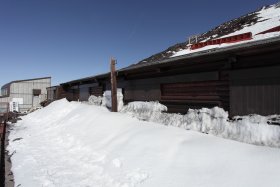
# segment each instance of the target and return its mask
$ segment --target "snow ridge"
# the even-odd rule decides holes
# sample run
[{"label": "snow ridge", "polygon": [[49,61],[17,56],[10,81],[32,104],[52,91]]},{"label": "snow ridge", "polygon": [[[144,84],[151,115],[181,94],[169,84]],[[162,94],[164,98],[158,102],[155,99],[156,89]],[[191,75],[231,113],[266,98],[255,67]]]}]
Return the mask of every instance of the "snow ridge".
[{"label": "snow ridge", "polygon": [[[269,125],[267,122],[271,121],[271,119],[276,118],[280,119],[280,116],[275,115],[266,117],[257,115],[253,115],[241,117],[237,116],[232,122],[228,118],[228,113],[221,108],[217,107],[211,108],[213,109],[204,108],[197,110],[189,109],[188,113],[184,115],[163,113],[161,110],[154,110],[154,108],[157,108],[158,103],[156,102],[150,103],[149,108],[148,108],[146,103],[141,104],[141,102],[133,103],[133,102],[126,105],[122,111],[127,113],[142,120],[154,122],[162,124],[169,126],[173,126],[178,127],[189,130],[194,130],[196,131],[213,135],[227,139],[230,139],[251,144],[268,146],[272,147],[276,147],[280,148],[280,126],[273,125]],[[140,106],[144,106],[143,112],[141,112]],[[138,105],[138,108],[135,110],[133,106]],[[153,106],[154,103],[157,106]],[[162,105],[161,108],[165,108]]]}]

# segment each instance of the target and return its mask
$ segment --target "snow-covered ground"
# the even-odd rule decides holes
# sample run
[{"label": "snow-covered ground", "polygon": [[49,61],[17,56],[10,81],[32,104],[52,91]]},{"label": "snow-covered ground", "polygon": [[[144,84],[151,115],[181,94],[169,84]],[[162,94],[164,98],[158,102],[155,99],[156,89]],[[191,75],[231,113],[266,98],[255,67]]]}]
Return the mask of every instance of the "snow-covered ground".
[{"label": "snow-covered ground", "polygon": [[193,50],[189,48],[176,52],[174,51],[172,56],[170,58],[174,57],[188,54],[196,52],[203,51],[216,48],[223,48],[239,44],[252,42],[280,36],[280,32],[274,32],[263,34],[257,34],[259,33],[275,27],[280,26],[280,3],[271,6],[267,8],[264,8],[258,12],[257,11],[258,17],[258,22],[252,25],[245,25],[245,27],[240,30],[234,32],[230,34],[223,36],[219,38],[223,38],[240,34],[250,32],[252,33],[252,40],[248,40],[240,42],[234,43],[226,43],[214,45],[210,45],[205,47]]},{"label": "snow-covered ground", "polygon": [[[15,125],[11,125],[12,129],[10,133],[8,150],[12,157],[12,169],[15,179],[15,186],[28,187],[47,186],[72,187],[70,186],[117,187],[141,186],[158,187],[213,186],[242,187],[255,186],[280,186],[279,174],[280,170],[280,149],[247,144],[221,138],[193,131],[189,131],[171,126],[166,126],[151,122],[141,121],[125,113],[111,113],[104,107],[73,102],[69,102],[64,99],[52,103],[47,107],[34,112],[26,116]],[[159,111],[166,110],[159,105],[154,105]]]}]

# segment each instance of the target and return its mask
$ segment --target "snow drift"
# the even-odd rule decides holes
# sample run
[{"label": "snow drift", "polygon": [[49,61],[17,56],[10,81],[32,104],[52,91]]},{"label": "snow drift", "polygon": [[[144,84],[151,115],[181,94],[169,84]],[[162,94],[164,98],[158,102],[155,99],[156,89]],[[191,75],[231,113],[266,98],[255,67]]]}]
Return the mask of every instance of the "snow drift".
[{"label": "snow drift", "polygon": [[127,113],[142,120],[160,123],[165,125],[178,127],[189,130],[193,130],[225,138],[247,143],[258,145],[262,145],[274,147],[280,147],[280,126],[272,125],[267,124],[271,119],[275,118],[280,119],[279,115],[267,116],[267,117],[255,115],[240,117],[239,116],[235,117],[233,121],[228,120],[228,113],[221,108],[217,107],[211,108],[213,109],[204,108],[197,110],[190,109],[186,115],[174,114],[162,113],[162,111],[167,111],[166,107],[156,102],[150,102],[149,104],[146,102],[131,102],[121,110]]},{"label": "snow drift", "polygon": [[[260,187],[265,186],[280,186],[279,178],[276,174],[280,172],[280,149],[252,145],[224,139],[192,131],[188,131],[170,126],[166,126],[155,123],[142,121],[123,113],[111,113],[104,107],[75,102],[69,102],[64,99],[52,103],[48,106],[24,117],[14,125],[10,125],[9,145],[7,149],[11,155],[12,169],[15,180],[15,186],[45,186],[52,187],[56,186],[63,187],[89,186],[100,187],[153,187],[158,186],[165,187],[174,186],[178,187],[193,186],[205,186],[210,187],[225,186],[229,187],[244,186]],[[219,119],[223,120],[224,113],[218,109],[206,116],[215,116]],[[195,109],[191,114],[195,119],[200,116]],[[163,107],[158,104],[158,110],[162,111]],[[177,117],[182,120],[182,116],[175,115],[171,118]],[[146,109],[149,104],[145,103]],[[166,117],[163,121],[169,119]]]}]

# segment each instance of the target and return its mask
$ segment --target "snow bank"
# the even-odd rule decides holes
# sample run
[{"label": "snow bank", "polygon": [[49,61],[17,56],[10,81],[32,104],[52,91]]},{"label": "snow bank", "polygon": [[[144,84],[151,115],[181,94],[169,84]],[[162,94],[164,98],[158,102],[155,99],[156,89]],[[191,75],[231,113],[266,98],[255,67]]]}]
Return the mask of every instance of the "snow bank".
[{"label": "snow bank", "polygon": [[259,145],[264,145],[274,147],[280,147],[280,128],[279,124],[280,120],[278,121],[278,125],[268,125],[272,118],[278,116],[279,119],[280,115],[266,116],[266,117],[258,115],[249,115],[251,116],[236,117],[235,120],[230,123],[225,130],[222,135],[224,137],[228,137],[235,140],[241,139],[243,142],[256,144]]},{"label": "snow bank", "polygon": [[154,102],[140,102],[135,101],[137,102],[130,102],[128,105],[124,106],[121,112],[126,113],[128,113],[138,118],[139,119],[147,121],[150,121],[160,115],[161,115],[161,112],[167,111],[167,107],[163,105],[156,101]]},{"label": "snow bank", "polygon": [[91,95],[88,99],[88,103],[92,105],[94,105],[101,106],[103,98],[99,96],[98,97],[94,95]]},{"label": "snow bank", "polygon": [[268,116],[266,117],[255,115],[240,117],[236,117],[234,121],[229,121],[228,117],[228,113],[221,108],[217,107],[211,108],[213,109],[203,108],[198,110],[194,110],[190,109],[186,115],[161,113],[163,111],[167,111],[167,108],[157,102],[133,102],[125,106],[122,112],[125,112],[142,120],[154,122],[170,126],[178,127],[189,130],[193,130],[225,138],[247,143],[258,145],[262,145],[274,147],[280,147],[280,126],[270,125],[268,124],[271,119],[278,117],[280,120],[280,116]]},{"label": "snow bank", "polygon": [[[159,125],[155,123],[142,121],[123,113],[111,113],[104,107],[73,102],[63,99],[52,103],[46,107],[23,117],[21,121],[11,126],[8,149],[12,163],[12,170],[15,180],[15,186],[23,186],[72,187],[83,186],[106,187],[168,187],[172,186],[181,187],[187,186],[192,187],[201,186],[206,187],[228,186],[226,187],[247,186],[261,187],[266,186],[280,186],[279,178],[276,174],[280,172],[280,149],[245,144],[199,133],[169,126]],[[172,123],[179,123],[190,127],[191,121],[199,126],[202,115],[198,110],[191,110],[187,116],[164,114],[162,119]],[[224,120],[226,114],[218,108],[214,110],[205,110],[203,120]],[[134,110],[139,106],[147,106],[151,104],[135,104],[130,111]],[[249,118],[244,117],[250,122],[263,121]],[[165,108],[160,105],[156,104],[159,112]]]},{"label": "snow bank", "polygon": [[[110,105],[112,104],[111,97],[111,91],[105,91],[103,95],[102,105],[107,107],[109,108],[113,107]],[[118,106],[118,110],[119,112],[122,108],[124,104],[123,103],[123,96],[122,91],[121,89],[117,89],[117,98]]]}]

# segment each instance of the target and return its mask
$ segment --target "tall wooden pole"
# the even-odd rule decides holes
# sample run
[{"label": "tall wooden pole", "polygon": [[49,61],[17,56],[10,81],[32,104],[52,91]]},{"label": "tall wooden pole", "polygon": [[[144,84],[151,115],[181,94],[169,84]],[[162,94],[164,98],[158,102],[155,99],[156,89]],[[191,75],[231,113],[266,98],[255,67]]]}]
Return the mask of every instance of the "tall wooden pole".
[{"label": "tall wooden pole", "polygon": [[114,112],[118,112],[117,97],[117,88],[116,75],[115,68],[116,60],[112,58],[111,59],[111,94],[112,106],[111,111]]}]

